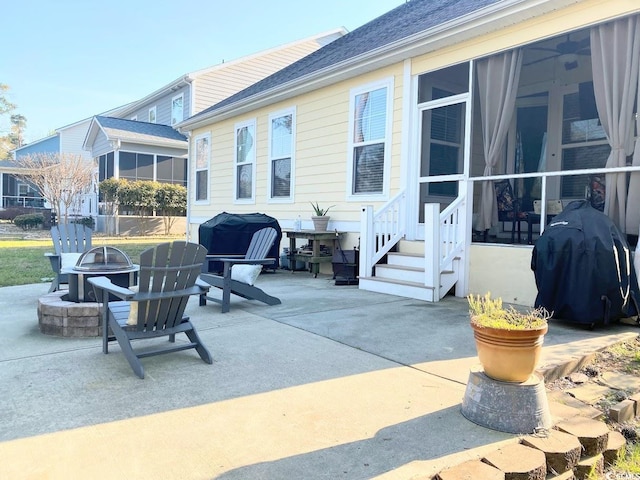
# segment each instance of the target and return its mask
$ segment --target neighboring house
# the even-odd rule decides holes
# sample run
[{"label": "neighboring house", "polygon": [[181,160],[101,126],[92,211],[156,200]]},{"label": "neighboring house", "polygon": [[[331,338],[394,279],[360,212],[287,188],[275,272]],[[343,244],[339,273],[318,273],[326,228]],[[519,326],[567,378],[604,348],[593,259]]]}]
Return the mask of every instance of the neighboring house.
[{"label": "neighboring house", "polygon": [[[331,31],[197,71],[186,74],[119,111],[117,117],[101,116],[94,117],[88,130],[83,146],[99,164],[99,181],[112,177],[138,180],[142,179],[187,184],[186,163],[188,152],[188,143],[186,137],[176,131],[172,127],[214,103],[218,102],[343,36],[346,32],[343,28]],[[102,228],[102,221],[97,224]]]},{"label": "neighboring house", "polygon": [[[186,74],[139,100],[110,111],[56,130],[56,134],[15,150],[15,161],[0,162],[0,196],[3,208],[18,203],[31,203],[42,205],[42,200],[32,188],[17,180],[15,168],[20,168],[20,156],[38,153],[63,153],[80,154],[90,162],[94,158],[99,166],[99,180],[113,176],[134,179],[148,179],[186,184],[187,139],[170,127],[218,102],[343,36],[347,31],[340,28],[200,70]],[[94,186],[93,193],[79,203],[80,207],[74,214],[97,216],[98,189]],[[99,218],[99,227],[103,224]]]},{"label": "neighboring house", "polygon": [[[36,188],[30,183],[19,178],[18,174],[21,169],[20,159],[28,155],[43,154],[61,154],[78,155],[91,162],[92,157],[82,148],[88,127],[92,119],[88,118],[57,129],[53,135],[35,141],[14,150],[14,160],[0,161],[0,208],[8,208],[17,206],[42,208],[46,204]],[[97,215],[97,195],[89,194],[84,196],[73,207],[72,215],[93,216]],[[103,115],[118,115],[123,107],[119,107],[104,113]]]},{"label": "neighboring house", "polygon": [[[491,292],[509,302],[532,306],[537,291],[530,268],[532,245],[510,243],[512,222],[499,222],[494,182],[508,177],[525,210],[533,210],[533,200],[543,200],[539,218],[546,218],[546,201],[584,198],[590,176],[608,173],[606,211],[626,232],[637,235],[640,210],[631,196],[640,194],[640,141],[634,147],[633,127],[640,55],[640,3],[621,0],[411,0],[276,73],[177,125],[189,138],[189,235],[196,238],[199,224],[224,210],[236,213],[262,212],[276,217],[284,228],[292,228],[299,214],[306,228],[311,228],[311,202],[331,207],[329,229],[347,232],[340,242],[345,249],[360,244],[360,288],[436,301],[454,287],[456,295]],[[390,250],[421,253],[412,269],[383,264],[385,259],[399,256]],[[625,190],[624,174],[630,177],[629,196]]]}]

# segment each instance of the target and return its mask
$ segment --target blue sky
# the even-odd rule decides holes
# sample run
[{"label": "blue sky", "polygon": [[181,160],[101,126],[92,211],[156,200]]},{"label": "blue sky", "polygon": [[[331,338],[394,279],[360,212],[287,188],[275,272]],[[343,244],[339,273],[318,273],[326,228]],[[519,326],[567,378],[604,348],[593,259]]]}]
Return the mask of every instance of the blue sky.
[{"label": "blue sky", "polygon": [[[2,15],[5,20],[0,33],[3,50],[0,56],[0,82],[10,86],[9,99],[18,106],[17,112],[27,117],[26,141],[30,142],[46,136],[55,129],[141,98],[186,73],[341,27],[352,30],[405,2],[405,0],[322,0],[317,2],[289,0],[183,0],[178,2],[162,0],[115,0],[97,3],[77,0],[18,0],[3,2]],[[0,130],[4,131],[8,125],[0,123]]]}]

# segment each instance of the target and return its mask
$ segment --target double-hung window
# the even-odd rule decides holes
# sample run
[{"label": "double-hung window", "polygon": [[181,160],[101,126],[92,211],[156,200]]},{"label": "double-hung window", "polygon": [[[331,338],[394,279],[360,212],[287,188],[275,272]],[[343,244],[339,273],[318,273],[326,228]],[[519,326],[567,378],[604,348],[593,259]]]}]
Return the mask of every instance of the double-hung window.
[{"label": "double-hung window", "polygon": [[156,106],[153,107],[148,110],[148,122],[151,123],[156,123]]},{"label": "double-hung window", "polygon": [[195,164],[195,202],[203,202],[209,199],[208,193],[210,164],[211,146],[211,142],[210,133],[199,135],[194,138]]},{"label": "double-hung window", "polygon": [[236,124],[235,129],[235,200],[239,202],[254,202],[255,194],[256,147],[256,140],[255,136],[256,126],[255,120]]},{"label": "double-hung window", "polygon": [[292,184],[292,173],[294,170],[294,160],[293,156],[295,141],[295,109],[290,109],[272,114],[269,118],[269,173],[270,187],[269,198],[273,200],[291,200],[293,197]]},{"label": "double-hung window", "polygon": [[184,95],[180,94],[172,98],[171,107],[171,126],[184,120]]},{"label": "double-hung window", "polygon": [[385,194],[387,190],[391,138],[391,116],[393,81],[390,79],[351,90],[350,109],[350,126],[349,151],[350,163],[348,171],[349,196],[360,199],[364,196],[379,196]]}]

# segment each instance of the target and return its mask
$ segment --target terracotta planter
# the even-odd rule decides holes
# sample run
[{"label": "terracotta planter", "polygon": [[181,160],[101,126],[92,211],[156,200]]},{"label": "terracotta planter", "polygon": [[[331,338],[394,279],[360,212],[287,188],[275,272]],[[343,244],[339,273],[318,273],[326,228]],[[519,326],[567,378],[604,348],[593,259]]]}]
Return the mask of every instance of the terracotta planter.
[{"label": "terracotta planter", "polygon": [[524,382],[532,375],[539,361],[544,337],[548,329],[547,325],[538,329],[526,330],[508,330],[485,327],[481,327],[472,323],[478,356],[483,367],[486,375],[496,380],[508,382]]},{"label": "terracotta planter", "polygon": [[314,230],[316,231],[323,232],[327,231],[327,227],[330,216],[311,216],[314,226]]}]

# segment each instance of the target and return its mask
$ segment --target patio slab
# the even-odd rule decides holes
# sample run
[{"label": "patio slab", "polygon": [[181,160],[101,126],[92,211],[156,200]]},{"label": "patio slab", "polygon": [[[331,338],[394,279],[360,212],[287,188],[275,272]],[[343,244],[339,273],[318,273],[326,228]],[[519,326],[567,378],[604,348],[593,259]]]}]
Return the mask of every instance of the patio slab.
[{"label": "patio slab", "polygon": [[[0,455],[13,461],[0,463],[0,478],[178,478],[347,478],[351,479],[424,477],[517,440],[516,436],[490,430],[471,423],[459,413],[470,368],[477,362],[465,299],[447,297],[437,305],[359,290],[353,286],[335,286],[330,278],[283,271],[261,276],[257,284],[282,300],[282,305],[270,306],[233,297],[230,313],[222,314],[217,303],[200,308],[194,296],[186,310],[215,359],[213,365],[204,364],[192,350],[144,359],[146,379],[135,377],[116,344],[103,356],[99,339],[56,338],[40,334],[37,324],[37,299],[49,289],[45,284],[0,288],[0,311],[13,313],[1,316],[0,375],[5,398],[0,414]],[[553,323],[544,342],[553,362],[577,355],[583,348],[600,348],[638,332],[637,327],[618,326],[592,331]]]}]

